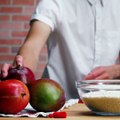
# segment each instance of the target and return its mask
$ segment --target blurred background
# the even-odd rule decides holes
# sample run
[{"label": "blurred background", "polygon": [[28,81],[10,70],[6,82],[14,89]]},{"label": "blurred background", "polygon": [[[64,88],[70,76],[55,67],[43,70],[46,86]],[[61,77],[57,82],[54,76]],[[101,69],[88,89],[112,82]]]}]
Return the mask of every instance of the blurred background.
[{"label": "blurred background", "polygon": [[[0,0],[0,69],[1,69],[2,64],[7,63],[12,63],[15,56],[19,48],[25,39],[25,38],[30,26],[29,25],[30,20],[31,16],[33,13],[36,6],[39,1],[40,0]],[[35,75],[37,79],[41,77],[42,74],[47,61],[47,51],[46,46],[42,49],[41,53],[37,70],[36,69]]]}]

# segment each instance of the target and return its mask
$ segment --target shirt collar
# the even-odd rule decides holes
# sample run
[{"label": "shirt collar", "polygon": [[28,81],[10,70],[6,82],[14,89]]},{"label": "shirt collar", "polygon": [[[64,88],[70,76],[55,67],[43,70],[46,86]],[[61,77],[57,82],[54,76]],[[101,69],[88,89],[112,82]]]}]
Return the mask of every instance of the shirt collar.
[{"label": "shirt collar", "polygon": [[[95,5],[97,0],[88,0],[89,4],[91,5]],[[105,0],[100,0],[101,5],[104,6],[104,2],[103,1]]]}]

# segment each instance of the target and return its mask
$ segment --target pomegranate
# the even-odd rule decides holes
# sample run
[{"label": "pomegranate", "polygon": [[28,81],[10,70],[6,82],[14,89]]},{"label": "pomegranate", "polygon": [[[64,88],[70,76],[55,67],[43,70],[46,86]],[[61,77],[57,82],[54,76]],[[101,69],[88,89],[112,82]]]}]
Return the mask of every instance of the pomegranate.
[{"label": "pomegranate", "polygon": [[21,66],[19,65],[14,68],[10,68],[8,72],[8,76],[6,78],[2,78],[1,76],[1,81],[9,79],[17,79],[23,82],[27,85],[31,83],[31,82],[35,80],[35,77],[32,71],[32,70],[27,67]]},{"label": "pomegranate", "polygon": [[56,111],[60,109],[65,103],[66,99],[65,100],[65,95],[64,91],[60,85],[56,82],[50,79],[44,78],[45,79],[40,79],[35,81],[31,84],[29,85],[30,97],[30,103],[33,108],[38,111],[47,112]]},{"label": "pomegranate", "polygon": [[0,113],[11,114],[15,114],[19,112],[25,108],[29,101],[30,97],[29,91],[27,87],[24,83],[20,81],[15,79],[10,79],[12,80],[8,80],[0,82]]}]

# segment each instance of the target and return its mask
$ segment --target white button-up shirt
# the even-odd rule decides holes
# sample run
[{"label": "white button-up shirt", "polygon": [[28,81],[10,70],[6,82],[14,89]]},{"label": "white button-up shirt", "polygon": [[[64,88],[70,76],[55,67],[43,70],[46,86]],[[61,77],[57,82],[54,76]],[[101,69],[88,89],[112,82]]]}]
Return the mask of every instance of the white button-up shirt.
[{"label": "white button-up shirt", "polygon": [[66,93],[66,97],[69,98],[78,97],[77,91],[75,87],[75,81],[83,79],[90,71],[96,67],[101,66],[108,66],[113,64],[117,64],[120,48],[120,0],[41,0],[37,7],[35,12],[32,17],[32,19],[36,19],[41,21],[47,24],[51,27],[52,31],[48,41],[48,63],[45,71],[46,75],[60,83],[60,84],[64,89]]}]

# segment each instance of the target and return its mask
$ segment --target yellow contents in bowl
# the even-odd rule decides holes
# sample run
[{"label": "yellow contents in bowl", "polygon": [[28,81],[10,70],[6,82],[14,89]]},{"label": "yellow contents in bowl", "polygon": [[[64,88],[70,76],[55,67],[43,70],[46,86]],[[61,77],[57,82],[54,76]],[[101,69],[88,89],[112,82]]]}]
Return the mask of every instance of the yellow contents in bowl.
[{"label": "yellow contents in bowl", "polygon": [[108,113],[106,112],[111,113],[120,113],[120,91],[103,91],[105,90],[101,91],[90,92],[83,95],[82,98],[85,103],[92,111],[97,112],[101,112],[105,113],[103,112]]}]

